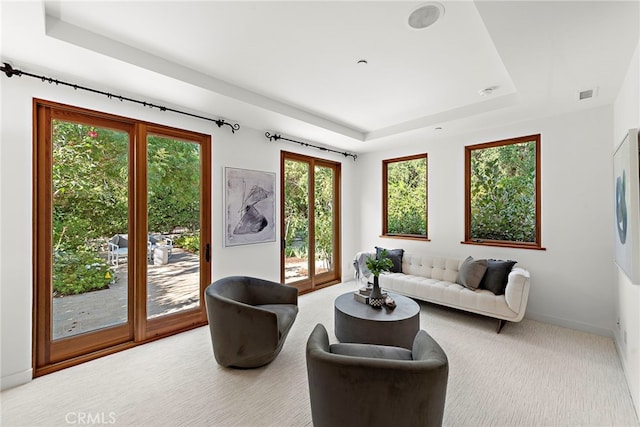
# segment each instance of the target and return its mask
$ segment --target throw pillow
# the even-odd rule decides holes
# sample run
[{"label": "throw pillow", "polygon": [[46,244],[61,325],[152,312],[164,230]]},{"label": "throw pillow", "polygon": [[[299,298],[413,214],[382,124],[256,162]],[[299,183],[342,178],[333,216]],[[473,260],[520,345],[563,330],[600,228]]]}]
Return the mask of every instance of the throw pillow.
[{"label": "throw pillow", "polygon": [[[393,266],[390,270],[390,272],[397,273],[402,273],[402,260],[404,252],[404,249],[386,249],[386,250],[386,254],[389,259],[393,262]],[[379,259],[382,251],[385,250],[385,248],[375,247],[376,251],[376,259]]]},{"label": "throw pillow", "polygon": [[481,259],[475,260],[470,256],[465,259],[460,267],[456,280],[457,283],[470,289],[475,290],[479,287],[481,281],[487,269],[487,259]]},{"label": "throw pillow", "polygon": [[508,275],[517,261],[507,260],[500,260],[488,259],[487,270],[480,284],[480,288],[489,290],[496,295],[500,295],[504,294],[508,279]]}]

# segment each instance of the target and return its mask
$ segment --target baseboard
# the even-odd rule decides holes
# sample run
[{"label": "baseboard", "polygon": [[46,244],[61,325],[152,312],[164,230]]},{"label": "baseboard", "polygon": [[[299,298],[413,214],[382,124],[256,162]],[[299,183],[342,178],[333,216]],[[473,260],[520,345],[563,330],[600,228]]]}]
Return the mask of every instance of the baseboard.
[{"label": "baseboard", "polygon": [[610,329],[600,327],[571,320],[537,313],[527,312],[524,318],[568,328],[607,337],[614,338],[614,331]]},{"label": "baseboard", "polygon": [[640,400],[634,394],[631,388],[631,380],[626,358],[624,349],[621,343],[621,339],[618,333],[614,333],[614,341],[616,350],[621,363],[629,391],[633,405],[634,409],[639,420],[640,420],[640,404],[638,403]]},{"label": "baseboard", "polygon": [[3,376],[0,380],[0,391],[2,391],[21,385],[25,384],[29,382],[33,379],[33,372],[32,368],[27,370],[6,376]]}]

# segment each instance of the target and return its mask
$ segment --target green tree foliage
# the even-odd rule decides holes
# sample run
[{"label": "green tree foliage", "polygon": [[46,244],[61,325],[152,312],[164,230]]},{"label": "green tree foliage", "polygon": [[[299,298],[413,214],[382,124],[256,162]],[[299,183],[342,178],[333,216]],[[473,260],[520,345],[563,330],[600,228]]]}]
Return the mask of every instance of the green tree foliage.
[{"label": "green tree foliage", "polygon": [[155,136],[149,136],[148,141],[148,229],[164,233],[169,233],[177,227],[183,227],[193,231],[200,228],[200,160],[199,145],[182,141]]},{"label": "green tree foliage", "polygon": [[283,214],[284,216],[286,251],[286,257],[294,256],[303,258],[307,256],[307,251],[309,234],[308,229],[309,219],[308,198],[309,180],[309,167],[307,163],[290,160],[285,160],[285,205]]},{"label": "green tree foliage", "polygon": [[388,234],[404,234],[426,236],[427,232],[427,161],[426,156],[424,158],[409,160],[405,160],[387,163],[387,230]]},{"label": "green tree foliage", "polygon": [[535,141],[473,150],[471,157],[471,238],[520,242],[534,242],[536,237],[536,225],[535,186],[536,174]]},{"label": "green tree foliage", "polygon": [[128,183],[128,135],[122,132],[55,120],[53,124],[53,205],[54,245],[56,249],[69,250],[86,250],[88,242],[107,235],[112,235],[127,229]]},{"label": "green tree foliage", "polygon": [[316,259],[324,262],[324,266],[327,270],[331,270],[333,266],[333,217],[334,213],[333,208],[333,191],[334,185],[332,168],[324,167],[315,167],[315,223]]},{"label": "green tree foliage", "polygon": [[[307,250],[309,242],[309,207],[309,187],[310,173],[308,163],[290,160],[285,160],[285,205],[284,212],[286,256],[303,258],[308,256]],[[333,250],[334,180],[333,169],[328,167],[316,166],[314,170],[314,186],[315,256],[316,260],[324,262],[324,268],[329,269],[333,268]]]}]

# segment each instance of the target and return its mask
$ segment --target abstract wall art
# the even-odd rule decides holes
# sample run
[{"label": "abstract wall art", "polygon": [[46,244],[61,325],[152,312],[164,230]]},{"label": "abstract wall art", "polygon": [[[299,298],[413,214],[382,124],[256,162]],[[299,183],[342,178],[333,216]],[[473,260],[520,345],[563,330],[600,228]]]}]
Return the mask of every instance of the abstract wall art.
[{"label": "abstract wall art", "polygon": [[275,216],[275,173],[226,167],[224,176],[225,194],[225,247],[231,246],[270,242],[274,242],[276,237]]},{"label": "abstract wall art", "polygon": [[622,142],[615,151],[613,157],[615,207],[614,205],[615,235],[615,262],[634,284],[640,284],[640,178],[638,138],[638,129],[630,129]]}]

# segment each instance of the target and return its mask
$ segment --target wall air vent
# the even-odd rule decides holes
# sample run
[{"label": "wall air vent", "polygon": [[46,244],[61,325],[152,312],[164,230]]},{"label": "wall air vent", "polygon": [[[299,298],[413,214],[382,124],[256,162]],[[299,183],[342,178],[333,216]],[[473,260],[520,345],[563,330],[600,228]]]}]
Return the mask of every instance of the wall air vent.
[{"label": "wall air vent", "polygon": [[597,88],[593,89],[589,89],[578,92],[578,101],[580,101],[592,98],[596,96],[597,96]]}]

